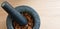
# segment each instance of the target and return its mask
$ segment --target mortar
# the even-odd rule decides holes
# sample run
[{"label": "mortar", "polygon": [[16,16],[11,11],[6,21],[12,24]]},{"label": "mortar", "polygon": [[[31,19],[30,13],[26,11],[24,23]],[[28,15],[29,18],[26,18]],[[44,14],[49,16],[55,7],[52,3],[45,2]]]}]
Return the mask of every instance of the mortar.
[{"label": "mortar", "polygon": [[[34,23],[33,29],[39,29],[40,25],[40,20],[38,15],[36,11],[33,11],[35,10],[28,6],[19,6],[15,8],[17,10],[15,11],[22,12],[26,12],[30,14],[34,20],[33,19]],[[14,29],[12,22],[13,19],[9,16],[11,15],[8,15],[7,19],[6,23],[7,21],[7,29]]]}]

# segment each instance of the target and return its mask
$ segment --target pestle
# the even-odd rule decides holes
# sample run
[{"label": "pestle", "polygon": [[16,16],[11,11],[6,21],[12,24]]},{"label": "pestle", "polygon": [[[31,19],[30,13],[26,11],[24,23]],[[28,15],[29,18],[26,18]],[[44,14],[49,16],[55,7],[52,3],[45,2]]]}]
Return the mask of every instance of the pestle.
[{"label": "pestle", "polygon": [[27,23],[27,22],[26,18],[22,15],[21,16],[20,12],[17,11],[6,1],[2,3],[1,6],[8,14],[12,16],[12,19],[13,17],[15,21],[21,25],[26,25]]}]

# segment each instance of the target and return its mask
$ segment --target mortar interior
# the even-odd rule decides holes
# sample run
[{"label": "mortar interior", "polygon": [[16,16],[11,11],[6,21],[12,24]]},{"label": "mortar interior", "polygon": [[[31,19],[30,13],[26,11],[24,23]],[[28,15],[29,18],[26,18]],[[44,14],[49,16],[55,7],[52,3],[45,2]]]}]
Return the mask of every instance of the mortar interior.
[{"label": "mortar interior", "polygon": [[33,18],[29,13],[25,12],[20,12],[25,18],[26,16],[26,18],[28,22],[28,24],[23,26],[19,25],[14,19],[12,22],[14,29],[33,29],[34,23],[34,19]]}]

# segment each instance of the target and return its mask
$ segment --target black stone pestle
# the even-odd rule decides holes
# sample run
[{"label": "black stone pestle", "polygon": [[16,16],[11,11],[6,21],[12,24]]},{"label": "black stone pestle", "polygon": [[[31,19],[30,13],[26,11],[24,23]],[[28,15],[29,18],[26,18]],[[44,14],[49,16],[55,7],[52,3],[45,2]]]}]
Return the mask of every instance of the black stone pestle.
[{"label": "black stone pestle", "polygon": [[[21,25],[26,25],[27,23],[27,22],[26,18],[22,15],[21,16],[20,12],[17,11],[6,1],[2,3],[1,6],[8,14],[12,16],[12,19],[13,17],[15,21]],[[23,9],[24,9],[24,8],[23,7]]]}]

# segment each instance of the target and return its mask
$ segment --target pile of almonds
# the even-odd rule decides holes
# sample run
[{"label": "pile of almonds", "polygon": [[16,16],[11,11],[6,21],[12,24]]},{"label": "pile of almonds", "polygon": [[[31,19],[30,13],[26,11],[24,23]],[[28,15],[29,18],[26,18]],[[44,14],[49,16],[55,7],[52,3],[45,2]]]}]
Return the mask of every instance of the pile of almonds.
[{"label": "pile of almonds", "polygon": [[15,29],[32,29],[33,27],[33,20],[32,16],[27,13],[22,13],[22,15],[26,17],[28,21],[28,24],[24,26],[20,26],[16,21],[13,22],[14,28]]}]

